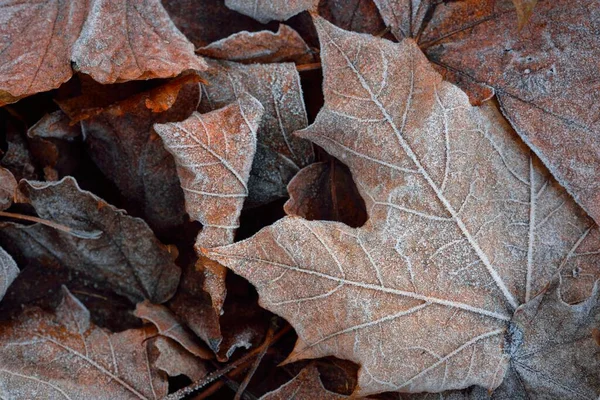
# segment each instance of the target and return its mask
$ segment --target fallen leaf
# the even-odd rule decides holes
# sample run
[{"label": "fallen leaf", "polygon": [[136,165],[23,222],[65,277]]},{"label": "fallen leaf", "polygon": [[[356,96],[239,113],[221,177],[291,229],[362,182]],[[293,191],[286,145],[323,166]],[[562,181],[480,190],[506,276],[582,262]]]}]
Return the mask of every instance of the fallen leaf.
[{"label": "fallen leaf", "polygon": [[257,0],[250,2],[243,0],[225,0],[225,5],[229,8],[245,15],[249,16],[262,23],[267,23],[273,20],[282,21],[286,20],[303,11],[305,11],[317,6],[319,0]]},{"label": "fallen leaf", "polygon": [[41,218],[62,224],[80,232],[101,231],[101,236],[97,238],[88,238],[63,232],[41,224],[25,225],[9,222],[0,223],[0,239],[5,248],[21,253],[30,260],[43,259],[56,259],[58,264],[86,275],[95,282],[108,284],[110,288],[136,302],[146,298],[155,303],[162,303],[172,296],[179,282],[180,270],[174,263],[175,254],[171,254],[166,246],[160,243],[144,221],[127,215],[91,193],[81,190],[72,177],[66,177],[57,182],[20,181],[19,189]]},{"label": "fallen leaf", "polygon": [[153,364],[157,368],[163,371],[172,377],[183,375],[187,376],[193,381],[199,380],[208,374],[207,368],[201,360],[194,356],[179,345],[173,341],[164,337],[159,337],[154,340],[154,346],[159,354]]},{"label": "fallen leaf", "polygon": [[259,400],[287,400],[291,399],[298,400],[309,400],[313,399],[328,400],[334,400],[349,399],[349,397],[345,396],[326,390],[321,382],[317,368],[313,365],[309,365],[302,370],[299,374],[290,381],[276,390],[265,394]]},{"label": "fallen leaf", "polygon": [[28,129],[27,134],[28,138],[49,138],[67,140],[71,140],[80,136],[81,136],[81,128],[77,125],[70,124],[70,119],[65,113],[59,110],[49,114],[47,114],[43,117],[34,125]]},{"label": "fallen leaf", "polygon": [[36,179],[37,177],[36,169],[34,163],[26,138],[19,131],[10,121],[7,121],[6,132],[6,136],[5,136],[8,147],[1,160],[0,165],[4,167],[10,171],[18,181],[22,179]]},{"label": "fallen leaf", "polygon": [[[184,192],[186,209],[192,220],[202,222],[203,228],[196,240],[196,247],[212,247],[233,243],[235,230],[239,227],[239,216],[245,199],[248,195],[248,180],[256,146],[256,132],[264,110],[259,101],[247,94],[242,94],[235,103],[215,111],[204,114],[194,112],[187,120],[177,123],[155,124],[154,128],[161,137],[167,150],[174,156],[181,185]],[[209,260],[199,260],[206,272],[205,288],[211,296],[216,313],[220,314],[226,294],[225,281],[225,268]]]},{"label": "fallen leaf", "polygon": [[392,34],[400,40],[404,38],[417,38],[421,31],[425,17],[432,5],[432,0],[373,0],[377,6],[386,24],[390,29]]},{"label": "fallen leaf", "polygon": [[31,308],[25,311],[18,320],[0,325],[0,357],[3,361],[0,370],[0,395],[4,398],[31,399],[35,398],[56,399],[159,399],[167,394],[168,386],[166,378],[151,367],[146,341],[151,335],[144,329],[133,329],[118,333],[112,333],[91,324],[89,310],[63,286],[63,301],[53,314],[47,313],[38,308]]},{"label": "fallen leaf", "polygon": [[[443,67],[448,68],[473,81],[486,83],[496,91],[503,113],[526,143],[532,148],[556,178],[595,221],[600,221],[600,159],[598,150],[600,143],[597,117],[600,113],[600,93],[597,82],[597,72],[600,67],[600,46],[594,24],[600,17],[600,4],[562,0],[538,2],[535,13],[524,30],[518,31],[514,23],[514,11],[508,2],[473,1],[453,2],[438,6],[422,38],[422,45],[431,60]],[[464,7],[484,7],[471,15],[464,13]]]},{"label": "fallen leaf", "polygon": [[208,61],[209,69],[201,75],[211,84],[202,86],[203,94],[199,110],[205,112],[226,106],[237,99],[240,93],[247,92],[260,101],[265,110],[258,131],[258,145],[248,185],[249,191],[246,207],[252,207],[268,203],[287,196],[286,186],[289,181],[302,167],[312,162],[314,155],[311,143],[295,136],[293,132],[305,128],[308,122],[303,100],[299,76],[294,64],[289,63],[275,64],[259,64],[245,65],[223,61]]},{"label": "fallen leaf", "polygon": [[318,9],[319,15],[325,18],[335,25],[343,29],[363,33],[368,33],[374,35],[378,35],[384,32],[386,27],[373,0],[321,0]]},{"label": "fallen leaf", "polygon": [[17,182],[13,174],[6,168],[0,167],[0,211],[6,210],[8,208],[12,205],[15,196],[15,192],[17,187]]},{"label": "fallen leaf", "polygon": [[139,79],[162,78],[175,76],[188,69],[202,70],[206,67],[201,58],[194,55],[193,46],[177,29],[158,0],[86,0],[75,2],[54,0],[42,3],[30,1],[20,4],[5,3],[0,33],[0,105],[14,102],[23,97],[57,88],[72,77],[71,62],[75,63],[75,69],[90,75],[97,81],[104,84]]},{"label": "fallen leaf", "polygon": [[352,227],[358,227],[363,225],[367,219],[367,216],[364,203],[352,179],[350,172],[346,166],[335,159],[330,159],[332,161],[315,163],[304,168],[289,182],[288,189],[290,198],[284,205],[285,212],[289,215],[300,216],[309,220],[325,220],[342,222]]},{"label": "fallen leaf", "polygon": [[247,64],[256,63],[294,62],[298,64],[307,64],[315,61],[312,51],[296,31],[284,24],[280,24],[277,32],[266,31],[252,32],[245,31],[236,33],[228,37],[212,43],[197,50],[198,54],[207,57],[238,62]]},{"label": "fallen leaf", "polygon": [[525,25],[526,25],[532,14],[536,4],[538,0],[513,0],[514,5],[517,13],[518,23],[518,27],[520,31]]},{"label": "fallen leaf", "polygon": [[464,92],[441,79],[411,39],[398,43],[341,30],[317,16],[314,21],[321,39],[325,104],[313,125],[297,134],[312,141],[348,165],[368,209],[369,221],[358,230],[336,222],[307,221],[296,217],[286,217],[247,240],[225,247],[205,250],[205,254],[253,283],[260,295],[262,306],[291,322],[300,337],[287,362],[332,355],[361,365],[356,396],[390,391],[437,392],[477,385],[492,389],[500,385],[509,361],[502,349],[514,309],[536,296],[555,275],[562,276],[565,300],[572,302],[584,300],[600,273],[593,261],[599,255],[600,239],[596,225],[584,214],[523,144],[491,102],[480,108],[471,107]]},{"label": "fallen leaf", "polygon": [[202,359],[209,359],[213,357],[209,351],[197,344],[193,337],[177,320],[175,316],[171,313],[169,309],[162,305],[153,304],[146,300],[137,304],[134,313],[135,316],[153,324],[158,330],[158,334],[171,339],[180,345],[191,354]]},{"label": "fallen leaf", "polygon": [[0,246],[0,301],[4,297],[10,285],[16,278],[20,271],[12,257]]}]

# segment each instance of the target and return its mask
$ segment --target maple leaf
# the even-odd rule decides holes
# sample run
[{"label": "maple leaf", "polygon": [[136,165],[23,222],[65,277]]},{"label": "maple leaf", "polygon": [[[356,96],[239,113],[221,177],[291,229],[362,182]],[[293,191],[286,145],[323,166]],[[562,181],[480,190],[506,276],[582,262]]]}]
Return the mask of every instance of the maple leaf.
[{"label": "maple leaf", "polygon": [[166,379],[151,366],[146,341],[153,333],[145,329],[133,329],[118,333],[111,333],[90,323],[90,311],[63,286],[63,300],[52,315],[37,308],[27,309],[17,321],[3,323],[0,327],[0,395],[4,398],[19,398],[120,399],[158,399],[166,395],[168,387]]},{"label": "maple leaf", "polygon": [[265,394],[259,400],[286,400],[290,399],[303,400],[313,399],[328,400],[336,400],[349,399],[349,397],[337,394],[329,391],[324,388],[319,376],[319,372],[314,365],[309,365],[290,381],[274,391]]},{"label": "maple leaf", "polygon": [[[242,94],[236,102],[228,106],[206,114],[193,113],[187,120],[177,123],[155,124],[155,130],[162,138],[166,148],[175,158],[177,170],[186,201],[186,209],[191,218],[202,223],[203,227],[196,240],[196,247],[211,247],[233,243],[235,231],[239,225],[239,217],[244,201],[248,194],[248,180],[253,159],[256,149],[256,132],[264,110],[259,101],[247,94]],[[225,268],[208,260],[202,264],[207,270],[205,286],[212,298],[213,306],[219,316],[225,297]]]},{"label": "maple leaf", "polygon": [[211,84],[202,86],[203,94],[199,110],[206,112],[225,106],[236,100],[240,93],[247,92],[260,101],[265,110],[258,129],[258,144],[248,184],[249,190],[247,206],[262,205],[287,196],[286,186],[290,179],[304,166],[312,162],[314,156],[312,146],[308,141],[295,137],[292,133],[307,126],[308,122],[301,89],[299,76],[294,64],[289,63],[273,64],[258,64],[244,65],[231,62],[206,60],[210,68],[201,75]]},{"label": "maple leaf", "polygon": [[[600,219],[600,160],[599,155],[600,137],[596,121],[600,111],[600,93],[595,85],[586,82],[595,82],[600,64],[600,44],[593,26],[600,16],[600,4],[566,1],[541,1],[537,3],[535,15],[522,31],[515,29],[513,8],[508,1],[470,1],[439,4],[421,38],[421,46],[432,61],[468,82],[481,82],[495,89],[503,113],[526,143],[532,148],[556,178],[597,223]],[[563,38],[568,38],[568,45],[564,44]]]},{"label": "maple leaf", "polygon": [[174,263],[175,254],[157,240],[148,226],[143,220],[129,216],[89,192],[83,191],[72,177],[66,177],[58,182],[21,181],[18,188],[27,201],[32,205],[41,218],[65,225],[73,230],[81,232],[101,231],[101,236],[97,237],[62,232],[42,224],[24,225],[8,222],[1,222],[0,237],[3,245],[11,252],[21,254],[31,260],[55,260],[57,264],[87,275],[97,282],[105,282],[116,292],[134,301],[140,301],[146,298],[160,304],[169,299],[175,291],[179,282],[180,270]]},{"label": "maple leaf", "polygon": [[10,285],[16,278],[20,271],[17,265],[11,256],[0,246],[0,301],[4,297]]},{"label": "maple leaf", "polygon": [[175,76],[187,69],[205,69],[204,61],[193,54],[193,45],[179,32],[158,0],[85,0],[74,2],[55,0],[43,2],[30,1],[15,3],[11,0],[3,0],[0,5],[3,11],[0,35],[0,105],[16,101],[20,98],[58,87],[72,77],[71,61],[77,70],[90,75],[103,84],[138,79],[161,78]]},{"label": "maple leaf", "polygon": [[290,198],[284,205],[285,212],[289,215],[300,216],[309,220],[326,220],[342,222],[353,227],[358,227],[364,224],[367,218],[364,203],[353,181],[349,170],[345,165],[332,158],[332,161],[314,163],[304,168],[289,182],[288,189]]},{"label": "maple leaf", "polygon": [[254,63],[294,62],[298,64],[306,64],[314,62],[314,56],[311,50],[299,34],[293,29],[284,24],[280,24],[277,32],[266,31],[252,32],[245,31],[236,33],[228,37],[212,43],[197,50],[198,54],[215,59],[221,59],[249,64]]},{"label": "maple leaf", "polygon": [[13,201],[17,185],[17,181],[11,171],[5,168],[0,167],[0,211],[5,210],[11,206]]},{"label": "maple leaf", "polygon": [[478,385],[492,389],[500,385],[509,361],[502,348],[514,309],[533,298],[556,275],[562,276],[564,298],[571,303],[584,300],[600,273],[593,262],[599,254],[600,239],[596,225],[577,206],[522,143],[492,103],[480,108],[471,107],[465,94],[436,73],[411,39],[398,44],[370,36],[346,32],[315,16],[314,20],[321,39],[325,104],[313,125],[297,134],[308,138],[348,165],[367,206],[369,221],[358,230],[336,222],[307,221],[292,217],[284,218],[247,240],[225,247],[205,250],[205,254],[252,282],[259,292],[262,306],[289,320],[300,337],[288,361],[333,355],[360,364],[357,396],[387,391],[436,392]]},{"label": "maple leaf", "polygon": [[386,24],[390,29],[393,35],[400,40],[404,38],[417,38],[422,28],[425,17],[432,4],[432,0],[374,0]]},{"label": "maple leaf", "polygon": [[267,23],[273,20],[284,21],[303,11],[308,10],[317,6],[319,0],[257,0],[250,2],[243,0],[225,0],[225,5],[229,8],[245,15],[249,16],[262,23]]}]

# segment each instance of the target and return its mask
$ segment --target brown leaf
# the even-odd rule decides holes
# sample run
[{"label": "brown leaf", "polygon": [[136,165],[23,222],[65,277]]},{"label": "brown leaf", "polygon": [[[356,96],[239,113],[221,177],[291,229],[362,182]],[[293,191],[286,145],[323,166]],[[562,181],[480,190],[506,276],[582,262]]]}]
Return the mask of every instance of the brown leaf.
[{"label": "brown leaf", "polygon": [[112,333],[91,324],[89,310],[63,286],[63,301],[52,315],[37,308],[28,309],[17,321],[3,323],[0,327],[0,357],[2,364],[0,371],[0,396],[7,398],[32,399],[36,398],[101,399],[156,399],[167,395],[168,385],[166,379],[150,365],[149,354],[146,341],[150,335],[145,329],[133,329],[118,333]]},{"label": "brown leaf", "polygon": [[16,278],[20,271],[12,257],[0,246],[0,301],[4,297],[10,285]]},{"label": "brown leaf", "polygon": [[[202,223],[203,228],[196,240],[196,247],[211,247],[233,243],[235,231],[239,224],[239,217],[244,201],[248,194],[248,180],[253,159],[256,149],[256,132],[264,110],[259,101],[247,94],[242,94],[236,102],[221,109],[202,115],[196,112],[186,120],[179,123],[157,124],[153,127],[163,140],[166,148],[175,158],[177,170],[186,201],[186,209],[191,219]],[[212,297],[213,305],[219,316],[225,297],[225,268],[210,260],[199,260],[206,271],[206,279],[205,286]]]},{"label": "brown leaf", "polygon": [[153,304],[146,300],[137,304],[134,313],[135,316],[155,325],[158,330],[158,334],[171,339],[180,345],[191,354],[202,359],[209,359],[213,356],[209,351],[197,344],[192,335],[179,323],[174,315],[165,306]]},{"label": "brown leaf", "polygon": [[420,34],[424,19],[429,9],[432,5],[432,0],[373,0],[377,6],[386,24],[390,29],[393,35],[400,40],[407,38],[416,38]]},{"label": "brown leaf", "polygon": [[255,284],[263,306],[290,321],[300,337],[288,361],[332,355],[360,364],[357,396],[395,390],[404,392],[441,391],[477,385],[492,389],[499,385],[509,362],[503,350],[504,338],[514,310],[540,292],[554,275],[562,275],[566,301],[575,302],[585,297],[600,274],[599,268],[585,257],[598,257],[600,244],[597,227],[555,182],[511,129],[491,102],[480,108],[471,107],[465,94],[440,78],[411,39],[398,44],[386,40],[344,31],[316,16],[315,21],[321,40],[325,104],[313,125],[297,134],[311,140],[348,165],[368,209],[369,221],[357,230],[335,222],[308,221],[288,216],[249,239],[226,247],[206,250],[207,255]]},{"label": "brown leaf", "polygon": [[325,220],[342,222],[353,227],[363,226],[367,218],[364,202],[360,196],[348,168],[337,160],[333,159],[331,161],[315,163],[304,168],[289,182],[288,189],[291,198],[284,205],[285,212],[289,215],[300,216],[309,220]]},{"label": "brown leaf", "polygon": [[17,128],[9,121],[7,121],[6,140],[8,147],[1,160],[0,164],[11,172],[18,181],[22,179],[37,179],[37,174],[33,159],[27,142],[25,136],[21,134]]},{"label": "brown leaf", "polygon": [[284,24],[280,24],[276,34],[270,31],[250,32],[245,31],[234,34],[224,39],[219,40],[197,50],[197,53],[207,57],[238,62],[246,64],[258,63],[294,62],[298,64],[307,64],[315,61],[312,51],[296,31]]},{"label": "brown leaf", "polygon": [[335,0],[321,0],[319,4],[318,14],[325,18],[335,25],[343,29],[363,33],[368,33],[374,35],[381,34],[385,29],[385,25],[373,0],[347,0],[343,1]]},{"label": "brown leaf", "polygon": [[155,303],[162,303],[173,295],[179,281],[180,270],[174,263],[175,254],[171,254],[168,248],[159,242],[144,221],[127,215],[91,193],[81,190],[72,177],[66,177],[58,182],[21,181],[19,189],[42,218],[65,225],[74,230],[82,232],[101,231],[101,236],[95,238],[66,233],[41,224],[25,225],[8,222],[1,223],[0,236],[3,245],[12,252],[19,252],[30,260],[56,260],[58,264],[86,275],[96,282],[108,284],[114,291],[127,297],[133,301],[148,299]]},{"label": "brown leaf", "polygon": [[312,146],[308,141],[296,137],[293,132],[305,128],[308,122],[304,105],[298,72],[293,64],[259,64],[245,65],[223,61],[208,61],[209,69],[201,75],[211,84],[203,85],[203,95],[199,110],[206,112],[225,106],[236,100],[240,93],[247,92],[260,101],[265,110],[258,131],[258,145],[248,185],[249,191],[246,206],[262,205],[287,196],[286,185],[300,168],[310,163],[314,156]]},{"label": "brown leaf", "polygon": [[6,210],[8,208],[12,205],[15,196],[15,192],[17,187],[17,182],[13,174],[6,168],[0,167],[0,211]]},{"label": "brown leaf", "polygon": [[153,364],[157,368],[163,371],[172,377],[183,375],[189,377],[192,381],[196,381],[206,376],[208,372],[206,367],[202,361],[188,352],[181,346],[166,337],[159,337],[154,340],[154,346],[159,354]]},{"label": "brown leaf", "polygon": [[262,23],[267,23],[273,20],[282,21],[286,20],[303,11],[309,10],[317,6],[319,0],[257,0],[250,2],[243,0],[225,0],[225,5],[229,8],[245,15],[249,16]]},{"label": "brown leaf", "polygon": [[334,400],[349,399],[350,397],[342,395],[326,390],[321,382],[317,368],[313,365],[309,365],[302,370],[299,374],[290,381],[276,390],[265,394],[259,400],[287,400],[291,399],[298,400],[310,400],[314,399],[327,400]]},{"label": "brown leaf", "polygon": [[518,23],[519,30],[521,30],[527,23],[533,13],[533,11],[538,0],[513,0],[514,5],[517,13]]},{"label": "brown leaf", "polygon": [[28,1],[18,6],[2,7],[5,13],[0,34],[0,66],[0,105],[16,101],[20,98],[55,88],[70,79],[72,74],[71,61],[77,70],[90,75],[97,81],[104,84],[139,79],[162,78],[175,76],[188,69],[202,70],[206,67],[201,58],[194,55],[193,46],[177,29],[158,0],[85,0],[74,2],[53,0],[41,3]]},{"label": "brown leaf", "polygon": [[[532,148],[557,179],[575,199],[596,221],[600,221],[600,138],[596,116],[600,115],[600,94],[597,83],[597,73],[600,66],[600,46],[594,26],[600,15],[600,4],[562,0],[538,2],[535,13],[524,30],[519,32],[514,25],[514,15],[509,2],[476,1],[454,2],[438,6],[427,31],[423,35],[423,45],[430,60],[458,72],[463,76],[491,86],[496,92],[504,114],[527,144]],[[479,12],[465,13],[463,8],[479,8]]]}]

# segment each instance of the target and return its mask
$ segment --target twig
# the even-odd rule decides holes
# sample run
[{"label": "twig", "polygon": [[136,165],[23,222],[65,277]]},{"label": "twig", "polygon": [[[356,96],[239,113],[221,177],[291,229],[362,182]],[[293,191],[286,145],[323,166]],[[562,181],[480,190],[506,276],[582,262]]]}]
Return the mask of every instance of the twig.
[{"label": "twig", "polygon": [[203,387],[242,365],[251,360],[259,354],[261,353],[264,347],[268,347],[282,336],[291,330],[291,326],[288,325],[284,328],[269,342],[263,342],[263,344],[234,362],[214,372],[184,388],[181,389],[165,397],[164,400],[181,400],[187,396],[192,394]]},{"label": "twig", "polygon": [[102,235],[102,231],[85,231],[73,229],[67,226],[60,224],[47,220],[32,216],[21,214],[0,211],[0,216],[16,219],[25,220],[42,224],[61,231],[80,238],[87,239],[97,239]]}]

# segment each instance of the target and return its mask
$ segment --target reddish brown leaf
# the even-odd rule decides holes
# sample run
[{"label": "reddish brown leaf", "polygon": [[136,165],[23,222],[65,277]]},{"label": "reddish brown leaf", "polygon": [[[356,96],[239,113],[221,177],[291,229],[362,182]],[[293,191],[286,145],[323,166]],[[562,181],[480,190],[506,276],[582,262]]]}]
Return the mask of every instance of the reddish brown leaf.
[{"label": "reddish brown leaf", "polygon": [[290,179],[304,166],[310,163],[314,157],[312,146],[309,142],[292,135],[295,131],[306,127],[308,123],[302,95],[299,76],[294,65],[290,63],[280,64],[260,64],[244,65],[231,62],[209,61],[209,68],[203,75],[210,84],[203,85],[203,96],[199,109],[204,112],[225,106],[236,100],[240,93],[247,92],[260,101],[265,110],[258,131],[258,145],[248,185],[249,189],[247,206],[262,205],[287,196],[286,186]]},{"label": "reddish brown leaf", "polygon": [[[600,43],[597,39],[596,22],[600,16],[600,4],[561,0],[538,2],[535,13],[525,28],[519,32],[514,22],[515,18],[509,2],[477,1],[453,2],[438,6],[432,20],[423,36],[423,44],[430,59],[439,64],[475,81],[485,83],[495,89],[504,114],[527,144],[532,148],[557,179],[575,199],[596,221],[600,220],[600,136],[596,117],[600,114],[600,93],[597,76],[600,65]],[[478,12],[466,13],[470,6]]]},{"label": "reddish brown leaf", "polygon": [[72,73],[71,62],[75,63],[76,69],[90,75],[103,84],[138,79],[161,78],[175,76],[187,69],[205,69],[204,61],[193,54],[193,45],[179,32],[158,0],[85,0],[74,2],[53,0],[44,2],[27,1],[16,5],[11,1],[2,1],[3,16],[0,31],[0,105],[16,101],[20,98],[55,88],[70,79]]},{"label": "reddish brown leaf", "polygon": [[361,364],[356,396],[394,390],[404,392],[441,391],[477,385],[492,389],[500,385],[510,357],[503,348],[513,311],[541,291],[556,274],[562,276],[565,299],[572,303],[584,299],[600,273],[595,261],[600,243],[597,226],[577,206],[522,143],[491,102],[480,108],[471,107],[465,94],[438,75],[411,39],[398,44],[369,36],[344,31],[317,17],[315,21],[321,40],[325,104],[313,125],[297,134],[311,140],[348,165],[367,206],[369,221],[358,230],[336,222],[306,221],[296,217],[284,218],[251,238],[229,246],[205,251],[207,255],[254,283],[264,307],[289,320],[300,337],[287,362],[331,355]]},{"label": "reddish brown leaf", "polygon": [[12,205],[16,190],[17,186],[17,182],[14,176],[8,169],[0,167],[0,212],[8,208]]},{"label": "reddish brown leaf", "polygon": [[158,330],[158,334],[171,339],[180,345],[191,354],[199,358],[208,359],[212,358],[212,354],[209,351],[197,344],[192,335],[179,323],[174,315],[165,306],[153,304],[146,300],[144,302],[138,303],[134,312],[135,316],[155,325]]},{"label": "reddish brown leaf", "polygon": [[189,377],[192,381],[196,381],[206,376],[208,372],[206,367],[202,361],[188,352],[181,346],[171,340],[164,337],[159,337],[154,340],[154,346],[159,354],[153,364],[157,368],[163,371],[172,377],[183,375]]},{"label": "reddish brown leaf", "polygon": [[346,166],[333,158],[331,161],[315,163],[304,168],[289,182],[288,189],[291,198],[284,204],[284,209],[287,214],[299,216],[309,220],[325,220],[342,222],[353,227],[358,227],[364,224],[367,218],[364,202],[361,197],[352,179],[350,172]]},{"label": "reddish brown leaf", "polygon": [[256,63],[294,62],[298,64],[306,64],[314,62],[314,56],[312,51],[296,31],[284,24],[280,24],[277,33],[268,31],[252,32],[242,31],[197,50],[197,53],[210,58],[234,61],[247,64]]},{"label": "reddish brown leaf", "polygon": [[16,278],[20,271],[12,257],[0,246],[0,301],[4,297],[10,285]]},{"label": "reddish brown leaf", "polygon": [[[176,256],[155,238],[151,230],[143,220],[131,217],[89,192],[81,190],[73,178],[67,177],[58,182],[21,181],[19,189],[41,218],[64,225],[82,234],[66,233],[41,224],[27,225],[5,222],[0,223],[0,238],[4,246],[12,252],[18,252],[31,260],[55,260],[60,265],[86,275],[95,282],[107,284],[116,292],[134,301],[140,301],[146,298],[158,304],[170,299],[177,287],[180,271],[173,261]],[[92,231],[100,231],[101,235],[84,235]]]},{"label": "reddish brown leaf", "polygon": [[377,6],[386,24],[390,29],[392,34],[401,41],[404,38],[416,38],[420,33],[424,19],[429,9],[432,5],[432,0],[373,0]]},{"label": "reddish brown leaf", "polygon": [[153,368],[150,363],[147,340],[151,334],[144,329],[134,329],[114,334],[91,324],[89,310],[63,286],[63,301],[52,315],[37,308],[28,309],[17,321],[3,323],[0,327],[0,356],[2,363],[0,370],[0,393],[3,397],[25,399],[43,398],[94,399],[156,399],[167,395],[168,385],[166,379]]},{"label": "reddish brown leaf", "polygon": [[225,0],[225,5],[231,9],[253,18],[262,23],[267,23],[273,20],[282,21],[286,20],[303,11],[309,10],[317,6],[319,0],[257,0],[250,2],[243,0]]},{"label": "reddish brown leaf", "polygon": [[336,400],[349,399],[350,397],[331,392],[325,389],[321,382],[317,368],[313,365],[309,365],[303,369],[300,373],[289,382],[274,391],[268,393],[261,397],[260,400],[287,400],[291,399],[300,400],[310,400],[314,399],[327,400]]}]

